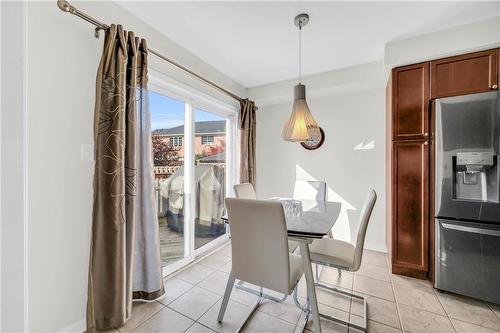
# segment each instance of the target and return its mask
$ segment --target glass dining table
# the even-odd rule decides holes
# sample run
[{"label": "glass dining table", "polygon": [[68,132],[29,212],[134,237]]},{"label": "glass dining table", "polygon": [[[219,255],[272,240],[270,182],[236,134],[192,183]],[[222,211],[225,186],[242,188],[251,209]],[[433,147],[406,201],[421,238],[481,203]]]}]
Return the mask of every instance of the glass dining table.
[{"label": "glass dining table", "polygon": [[[279,200],[283,205],[286,221],[288,238],[299,243],[300,252],[307,289],[307,293],[310,305],[310,315],[312,316],[314,332],[320,333],[321,331],[318,306],[310,256],[309,249],[309,244],[316,239],[320,239],[327,236],[340,215],[341,204],[337,202],[330,202],[311,200],[297,200],[286,198],[272,198],[269,200]],[[227,214],[221,218],[228,223]]]}]

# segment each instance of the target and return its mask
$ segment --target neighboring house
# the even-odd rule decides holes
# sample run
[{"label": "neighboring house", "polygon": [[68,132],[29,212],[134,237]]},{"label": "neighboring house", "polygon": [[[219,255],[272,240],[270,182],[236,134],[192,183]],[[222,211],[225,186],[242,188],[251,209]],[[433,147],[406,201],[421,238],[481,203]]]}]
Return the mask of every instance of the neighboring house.
[{"label": "neighboring house", "polygon": [[[219,121],[203,121],[195,122],[195,154],[200,155],[207,156],[218,153],[225,150],[225,139],[226,120],[221,120]],[[173,146],[179,147],[179,156],[184,157],[184,125],[179,126],[166,129],[157,129],[153,131],[153,135],[160,136],[169,141]]]},{"label": "neighboring house", "polygon": [[221,166],[225,164],[225,151],[223,151],[216,154],[200,158],[197,162],[198,165],[207,165],[205,164],[214,165],[221,165]]}]

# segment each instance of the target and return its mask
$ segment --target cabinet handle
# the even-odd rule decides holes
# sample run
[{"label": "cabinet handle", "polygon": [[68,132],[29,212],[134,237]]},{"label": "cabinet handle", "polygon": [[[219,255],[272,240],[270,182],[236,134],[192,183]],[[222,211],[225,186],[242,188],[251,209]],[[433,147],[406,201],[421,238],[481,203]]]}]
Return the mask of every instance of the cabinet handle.
[{"label": "cabinet handle", "polygon": [[499,87],[497,86],[499,85],[495,84],[491,86],[491,89],[496,89]]},{"label": "cabinet handle", "polygon": [[428,145],[428,142],[426,141],[425,140],[424,145]]},{"label": "cabinet handle", "polygon": [[428,137],[429,135],[426,131],[424,134],[424,137]]}]

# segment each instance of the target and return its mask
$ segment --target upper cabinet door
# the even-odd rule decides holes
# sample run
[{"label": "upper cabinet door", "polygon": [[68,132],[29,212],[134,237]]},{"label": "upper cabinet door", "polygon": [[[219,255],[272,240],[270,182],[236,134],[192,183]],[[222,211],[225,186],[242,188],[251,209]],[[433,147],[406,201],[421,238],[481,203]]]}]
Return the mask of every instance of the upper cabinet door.
[{"label": "upper cabinet door", "polygon": [[431,61],[431,98],[437,98],[485,92],[498,89],[498,77],[497,69],[498,53],[495,48],[494,50],[485,51]]},{"label": "upper cabinet door", "polygon": [[429,100],[430,102],[429,79],[429,63],[421,63],[397,68],[392,71],[392,110],[393,120],[392,124],[393,140],[416,139],[428,138]]}]

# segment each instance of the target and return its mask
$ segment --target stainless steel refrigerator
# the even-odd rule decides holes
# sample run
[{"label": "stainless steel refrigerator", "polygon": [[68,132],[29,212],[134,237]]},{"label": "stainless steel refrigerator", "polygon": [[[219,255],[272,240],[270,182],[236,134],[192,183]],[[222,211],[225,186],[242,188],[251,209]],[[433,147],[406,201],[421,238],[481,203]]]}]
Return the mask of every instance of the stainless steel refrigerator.
[{"label": "stainless steel refrigerator", "polygon": [[499,162],[500,126],[500,91],[477,94],[438,99],[435,104],[435,244],[436,253],[435,268],[435,285],[437,289],[448,291],[500,304],[500,214],[499,191],[500,171]]}]

